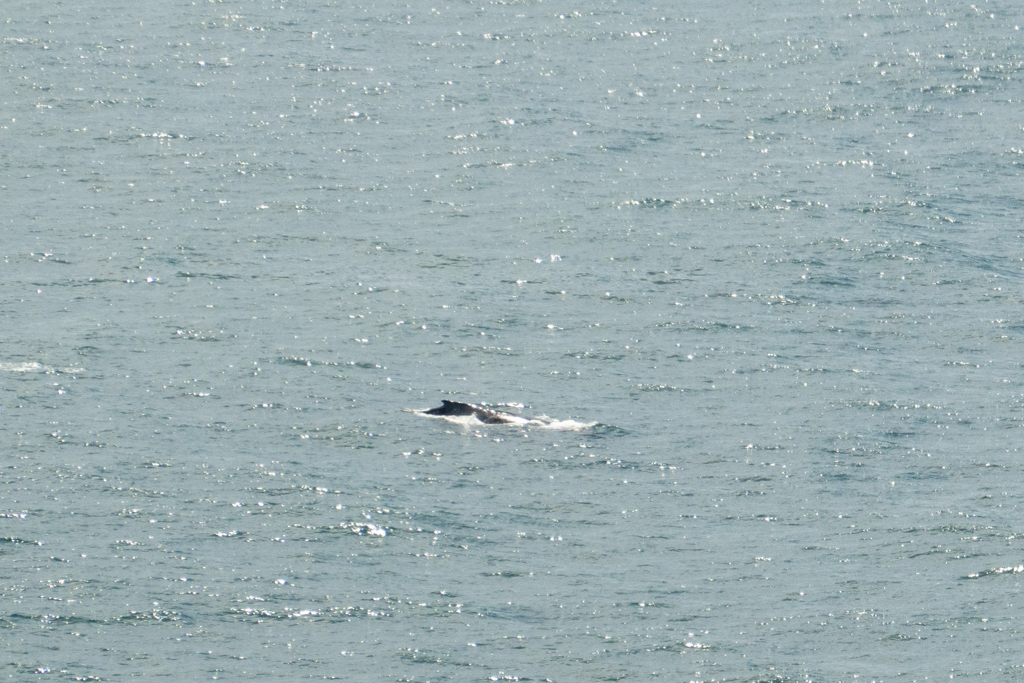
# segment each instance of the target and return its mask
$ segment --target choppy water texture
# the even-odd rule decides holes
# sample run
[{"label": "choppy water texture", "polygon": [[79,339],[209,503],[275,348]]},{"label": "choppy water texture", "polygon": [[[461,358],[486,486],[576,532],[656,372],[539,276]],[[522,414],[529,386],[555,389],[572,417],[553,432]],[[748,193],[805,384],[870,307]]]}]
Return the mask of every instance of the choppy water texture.
[{"label": "choppy water texture", "polygon": [[[842,681],[1024,678],[1021,608],[1022,374],[1022,35],[1016,2],[691,3],[670,9],[606,0],[587,7],[535,1],[360,4],[305,0],[42,3],[8,0],[0,12],[0,226],[0,674],[15,680],[188,679]],[[415,415],[446,398],[597,425],[579,433],[505,425],[458,425]]]}]

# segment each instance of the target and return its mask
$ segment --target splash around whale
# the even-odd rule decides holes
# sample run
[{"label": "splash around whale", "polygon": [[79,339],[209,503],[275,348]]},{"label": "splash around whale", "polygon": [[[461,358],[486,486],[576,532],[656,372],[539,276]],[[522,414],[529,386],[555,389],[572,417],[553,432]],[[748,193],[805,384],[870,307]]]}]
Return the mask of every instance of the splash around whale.
[{"label": "splash around whale", "polygon": [[412,411],[419,415],[443,419],[447,421],[469,427],[483,424],[488,425],[511,425],[568,431],[581,431],[589,429],[598,423],[594,422],[586,423],[571,420],[559,420],[546,416],[528,417],[486,406],[454,401],[442,400],[442,406],[433,409]]}]

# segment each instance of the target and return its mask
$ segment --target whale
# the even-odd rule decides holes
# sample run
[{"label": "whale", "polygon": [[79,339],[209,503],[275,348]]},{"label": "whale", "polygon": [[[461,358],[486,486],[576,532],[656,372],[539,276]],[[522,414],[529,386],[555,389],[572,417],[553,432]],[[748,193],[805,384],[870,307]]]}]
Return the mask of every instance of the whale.
[{"label": "whale", "polygon": [[569,419],[565,420],[554,419],[545,415],[528,417],[482,405],[442,399],[442,406],[426,410],[412,410],[415,414],[442,419],[468,427],[474,424],[497,425],[512,425],[529,428],[539,428],[566,431],[586,431],[598,424],[594,422],[584,423]]},{"label": "whale", "polygon": [[422,411],[423,415],[442,417],[474,417],[483,424],[528,424],[530,419],[510,413],[472,404],[462,402],[445,400],[443,399],[440,407]]}]

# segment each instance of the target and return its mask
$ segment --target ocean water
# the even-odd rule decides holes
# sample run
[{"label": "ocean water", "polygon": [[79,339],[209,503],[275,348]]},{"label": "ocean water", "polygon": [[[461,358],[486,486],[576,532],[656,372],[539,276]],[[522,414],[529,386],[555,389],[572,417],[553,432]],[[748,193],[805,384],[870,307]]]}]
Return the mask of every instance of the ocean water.
[{"label": "ocean water", "polygon": [[[1019,680],[1024,676],[1022,506],[1022,219],[1024,14],[1014,2],[841,1],[658,6],[607,0],[584,6],[517,0],[422,4],[296,0],[38,3],[10,0],[0,10],[0,637],[0,676],[13,680],[210,679],[456,681],[844,681]],[[449,422],[416,414],[449,399],[553,418],[565,429]]]}]

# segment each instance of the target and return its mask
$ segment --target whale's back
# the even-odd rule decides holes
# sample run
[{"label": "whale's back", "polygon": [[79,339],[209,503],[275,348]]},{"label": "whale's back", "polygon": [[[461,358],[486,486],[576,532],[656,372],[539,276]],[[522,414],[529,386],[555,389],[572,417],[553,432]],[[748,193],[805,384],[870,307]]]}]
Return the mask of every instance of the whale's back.
[{"label": "whale's back", "polygon": [[437,416],[466,416],[473,415],[478,409],[473,405],[460,402],[446,400],[442,400],[442,404],[440,407],[424,411],[423,414]]}]

